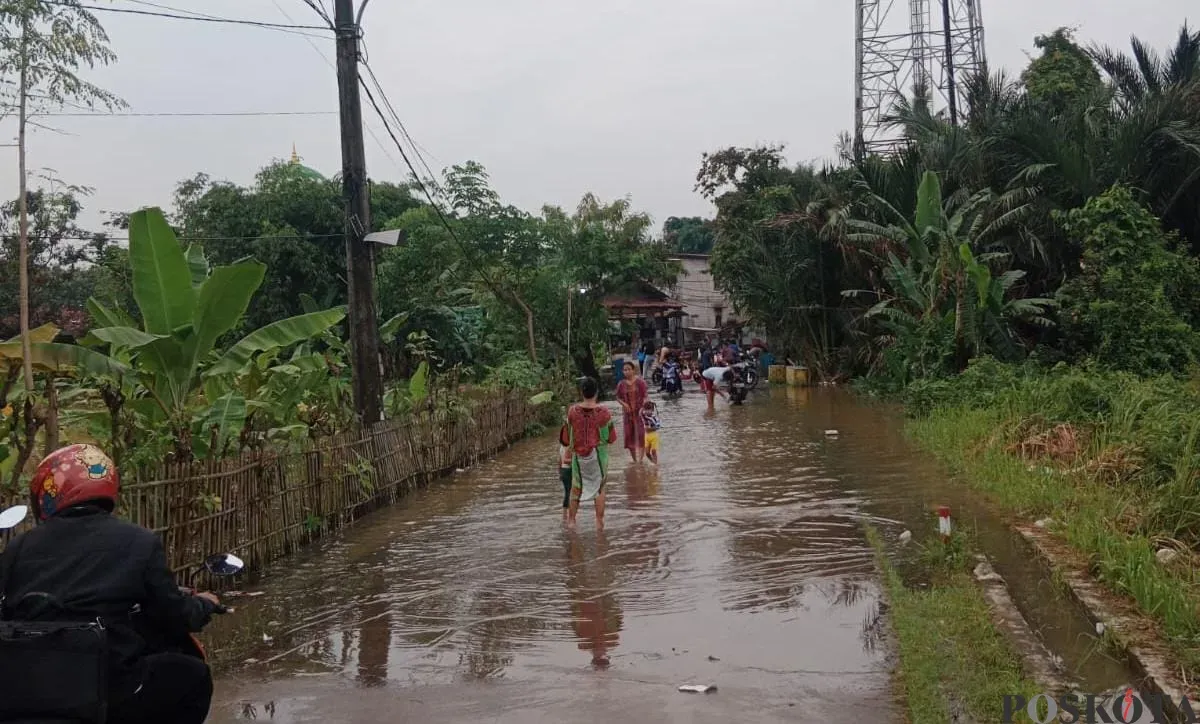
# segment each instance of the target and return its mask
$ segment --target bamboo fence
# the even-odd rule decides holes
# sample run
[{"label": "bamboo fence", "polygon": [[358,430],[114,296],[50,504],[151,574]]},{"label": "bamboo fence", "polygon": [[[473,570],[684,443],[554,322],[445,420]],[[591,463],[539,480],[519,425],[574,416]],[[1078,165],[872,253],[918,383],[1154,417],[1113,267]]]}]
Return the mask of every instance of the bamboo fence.
[{"label": "bamboo fence", "polygon": [[521,394],[509,392],[480,401],[466,418],[437,411],[318,439],[299,450],[254,452],[230,459],[161,466],[141,473],[138,480],[122,485],[118,514],[163,536],[170,566],[178,573],[196,568],[208,554],[231,552],[241,557],[252,571],[380,506],[391,504],[413,489],[459,468],[468,466],[523,437],[529,424],[537,420],[541,411]]}]

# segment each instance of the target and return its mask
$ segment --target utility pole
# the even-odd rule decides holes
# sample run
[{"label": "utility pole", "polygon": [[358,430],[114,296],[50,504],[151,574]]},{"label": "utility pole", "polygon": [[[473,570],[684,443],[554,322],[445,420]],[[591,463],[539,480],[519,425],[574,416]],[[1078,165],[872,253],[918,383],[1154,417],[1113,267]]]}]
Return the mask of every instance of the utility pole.
[{"label": "utility pole", "polygon": [[28,84],[29,49],[28,39],[30,32],[29,9],[23,9],[20,50],[18,144],[19,196],[18,200],[19,256],[19,325],[22,356],[23,384],[28,397],[32,397],[34,389],[30,332],[29,241],[27,182],[26,133],[29,89]]},{"label": "utility pole", "polygon": [[363,238],[370,230],[370,211],[359,85],[358,48],[360,29],[354,13],[354,0],[334,0],[341,137],[343,194],[345,202],[345,234],[348,292],[348,312],[351,344],[354,403],[362,423],[366,425],[382,420],[382,376],[380,367],[378,330],[375,306],[374,273],[374,255],[372,245]]},{"label": "utility pole", "polygon": [[958,125],[956,76],[953,37],[954,31],[951,16],[950,0],[942,0],[942,8],[945,61],[945,67],[944,71],[947,85],[947,98],[952,127]]}]

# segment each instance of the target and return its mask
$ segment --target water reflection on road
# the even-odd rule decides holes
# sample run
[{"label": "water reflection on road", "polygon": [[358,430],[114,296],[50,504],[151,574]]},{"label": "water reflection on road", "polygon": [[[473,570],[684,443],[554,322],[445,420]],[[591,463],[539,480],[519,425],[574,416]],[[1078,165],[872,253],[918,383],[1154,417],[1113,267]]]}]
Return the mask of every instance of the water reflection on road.
[{"label": "water reflection on road", "polygon": [[[908,455],[894,454],[899,443],[871,411],[834,443],[824,437],[825,415],[815,415],[811,397],[777,391],[756,396],[743,408],[723,406],[707,415],[700,395],[662,404],[662,468],[632,465],[615,450],[606,528],[599,534],[586,504],[575,531],[562,527],[553,438],[524,442],[478,468],[421,492],[267,571],[259,598],[247,599],[208,636],[219,670],[213,722],[271,721],[574,722],[610,721],[651,722],[894,721],[885,647],[878,647],[879,587],[861,523],[871,517],[873,493],[913,472]],[[679,693],[679,684],[717,684],[717,692],[703,696]],[[869,457],[847,467],[844,456]]]}]

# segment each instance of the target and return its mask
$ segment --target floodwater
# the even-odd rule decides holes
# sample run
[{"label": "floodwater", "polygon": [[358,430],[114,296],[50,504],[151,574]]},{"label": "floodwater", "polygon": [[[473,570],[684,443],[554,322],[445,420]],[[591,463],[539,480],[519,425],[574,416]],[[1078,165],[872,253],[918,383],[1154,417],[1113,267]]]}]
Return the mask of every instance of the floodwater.
[{"label": "floodwater", "polygon": [[[659,403],[663,422],[661,466],[636,466],[614,448],[605,529],[597,532],[591,506],[584,504],[575,531],[562,525],[554,436],[519,443],[490,462],[443,481],[268,569],[260,581],[245,586],[263,595],[230,600],[238,609],[205,633],[219,675],[212,721],[339,722],[415,721],[430,722],[891,722],[903,719],[893,701],[886,612],[863,524],[874,523],[890,541],[908,527],[920,538],[937,527],[932,506],[951,503],[964,523],[975,527],[1025,612],[1085,691],[1099,691],[1127,681],[1127,671],[1097,652],[1088,624],[1056,592],[1004,528],[903,440],[896,415],[833,390],[780,389],[756,394],[742,408],[719,403],[711,414],[698,393]],[[680,693],[682,684],[716,685],[709,694]]]}]

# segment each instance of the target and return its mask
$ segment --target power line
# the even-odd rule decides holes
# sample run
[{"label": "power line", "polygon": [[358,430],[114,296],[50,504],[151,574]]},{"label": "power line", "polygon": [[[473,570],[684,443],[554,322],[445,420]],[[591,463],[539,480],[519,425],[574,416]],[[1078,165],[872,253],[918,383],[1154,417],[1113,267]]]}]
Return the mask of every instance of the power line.
[{"label": "power line", "polygon": [[360,76],[359,81],[377,115],[383,120],[384,128],[392,139],[418,186],[429,201],[442,223],[459,244],[462,244],[457,235],[423,182],[400,142],[392,130],[387,118],[375,98],[365,80]]},{"label": "power line", "polygon": [[[366,82],[360,75],[358,79],[371,105],[383,123],[385,129],[397,148],[410,171],[418,187],[426,197],[440,222],[462,252],[464,257],[472,267],[486,286],[498,297],[504,296],[496,284],[473,260],[471,255],[466,246],[447,219],[440,206],[434,198],[420,177],[400,142],[393,131],[387,119]],[[381,88],[380,93],[384,95]]]},{"label": "power line", "polygon": [[195,14],[184,14],[192,11],[179,10],[172,8],[173,12],[142,10],[126,8],[114,8],[70,2],[62,0],[42,0],[45,4],[77,8],[93,11],[195,21],[250,26],[269,29],[294,31],[298,30],[329,31],[328,27],[315,25],[287,24]]},{"label": "power line", "polygon": [[155,8],[174,13],[185,13],[191,16],[212,19],[219,19],[219,16],[212,15],[195,11],[176,8],[147,0],[124,0],[127,2],[138,5]]},{"label": "power line", "polygon": [[[400,165],[389,152],[372,128],[364,122],[364,127],[385,157],[395,167],[402,170]],[[307,42],[330,69],[336,72],[336,66],[312,40],[305,36]],[[333,27],[332,21],[325,12],[323,6],[315,4],[315,0],[302,0],[307,5],[312,8]],[[290,22],[295,22],[289,13],[280,5],[278,0],[272,0],[272,2],[282,15]]]},{"label": "power line", "polygon": [[[225,241],[252,241],[261,239],[282,240],[311,240],[335,238],[343,238],[345,234],[337,233],[338,234],[277,235],[231,236],[177,237],[180,242]],[[61,236],[51,235],[54,239],[65,241],[84,241],[89,242],[96,241],[129,242],[129,237],[111,236],[104,232],[97,232],[91,235],[65,235]]]},{"label": "power line", "polygon": [[435,182],[437,177],[428,164],[421,153],[420,147],[404,125],[387,96],[369,64],[362,57],[361,62],[379,93],[387,109],[403,135],[412,147],[415,154],[425,170],[429,174],[429,178]]},{"label": "power line", "polygon": [[328,25],[331,29],[335,29],[333,21],[325,9],[322,3],[318,2],[318,0],[302,0],[306,5],[314,10]]},{"label": "power line", "polygon": [[36,113],[30,115],[40,117],[46,116],[53,117],[265,117],[288,116],[318,116],[337,115],[337,111],[249,111],[245,112],[94,112]]}]

